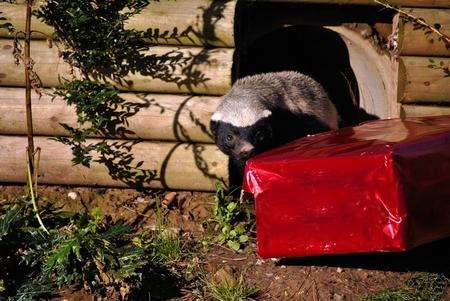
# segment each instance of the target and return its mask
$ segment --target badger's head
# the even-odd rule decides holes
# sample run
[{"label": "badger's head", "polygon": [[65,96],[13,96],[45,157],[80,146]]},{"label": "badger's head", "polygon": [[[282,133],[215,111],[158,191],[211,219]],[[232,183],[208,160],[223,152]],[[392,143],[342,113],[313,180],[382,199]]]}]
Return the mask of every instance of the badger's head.
[{"label": "badger's head", "polygon": [[252,156],[270,148],[273,143],[273,130],[271,124],[271,111],[266,109],[255,106],[250,103],[239,105],[235,105],[224,102],[212,116],[210,126],[212,132],[214,136],[215,142],[221,151],[239,161],[244,161]]}]

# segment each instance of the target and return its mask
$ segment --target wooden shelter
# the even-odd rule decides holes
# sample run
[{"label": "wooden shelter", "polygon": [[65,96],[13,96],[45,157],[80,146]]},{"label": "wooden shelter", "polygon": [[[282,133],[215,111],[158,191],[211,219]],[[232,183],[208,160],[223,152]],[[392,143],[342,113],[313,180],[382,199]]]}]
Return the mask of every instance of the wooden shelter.
[{"label": "wooden shelter", "polygon": [[[128,129],[135,133],[119,143],[133,143],[131,151],[138,161],[145,161],[143,166],[158,171],[157,179],[144,184],[150,187],[193,190],[213,190],[216,180],[228,181],[228,159],[212,143],[209,127],[210,116],[235,79],[250,74],[291,68],[316,74],[326,87],[334,93],[358,103],[367,113],[382,118],[450,114],[450,49],[433,33],[428,33],[390,11],[377,9],[373,0],[286,0],[237,1],[185,0],[171,1],[163,0],[151,4],[140,14],[129,20],[126,26],[147,32],[152,43],[157,42],[158,46],[150,47],[146,54],[174,54],[185,57],[189,72],[201,73],[205,80],[198,84],[180,85],[137,73],[124,77],[130,85],[116,85],[123,92],[121,96],[131,103],[144,104],[138,112],[129,119]],[[70,148],[46,138],[70,134],[58,123],[76,124],[75,111],[61,100],[33,95],[33,115],[37,146],[43,148],[40,169],[40,182],[48,184],[123,186],[127,183],[110,177],[109,170],[96,163],[89,169],[83,166],[72,167]],[[13,41],[6,30],[0,29],[0,163],[0,182],[25,183],[25,155],[26,133],[23,66],[16,66],[12,55]],[[31,47],[36,70],[46,88],[59,86],[59,77],[71,74],[72,70],[58,55],[57,49],[48,47],[45,36],[52,33],[52,28],[33,18],[32,25],[34,32]],[[445,34],[450,35],[450,2],[446,0],[392,0],[392,4],[439,27]],[[0,2],[2,15],[19,29],[23,29],[25,24],[25,5],[19,1],[15,4]],[[178,67],[173,70],[175,75],[184,76],[187,68]],[[388,39],[393,44],[390,52],[383,46]]]}]

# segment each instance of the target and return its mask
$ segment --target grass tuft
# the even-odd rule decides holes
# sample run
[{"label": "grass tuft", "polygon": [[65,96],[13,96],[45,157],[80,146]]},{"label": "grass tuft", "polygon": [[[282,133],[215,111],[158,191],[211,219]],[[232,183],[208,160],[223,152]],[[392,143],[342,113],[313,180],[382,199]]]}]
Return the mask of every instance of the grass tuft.
[{"label": "grass tuft", "polygon": [[405,287],[394,290],[385,290],[362,298],[363,301],[439,301],[442,297],[449,282],[447,278],[439,274],[427,273],[423,273],[408,280]]},{"label": "grass tuft", "polygon": [[210,295],[213,300],[222,301],[241,301],[246,300],[251,297],[255,297],[258,293],[259,289],[253,286],[251,286],[245,283],[243,275],[242,275],[237,279],[225,279],[221,281],[217,282],[213,281],[207,282],[207,288]]},{"label": "grass tuft", "polygon": [[171,264],[179,261],[182,257],[183,251],[183,247],[181,239],[179,236],[166,229],[162,230],[158,230],[153,238],[151,242],[152,248],[152,258],[153,262],[158,263]]}]

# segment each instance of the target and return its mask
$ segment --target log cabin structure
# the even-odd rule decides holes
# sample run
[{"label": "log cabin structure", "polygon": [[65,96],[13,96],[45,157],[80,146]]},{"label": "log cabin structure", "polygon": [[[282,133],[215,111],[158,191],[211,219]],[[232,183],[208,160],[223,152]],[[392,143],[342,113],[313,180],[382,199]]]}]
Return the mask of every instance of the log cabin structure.
[{"label": "log cabin structure", "polygon": [[[188,72],[201,73],[205,80],[198,84],[182,85],[153,78],[149,75],[137,73],[127,75],[124,80],[132,84],[122,85],[112,82],[121,92],[120,96],[131,103],[144,104],[129,120],[127,128],[134,133],[118,143],[132,143],[130,150],[146,167],[157,170],[157,177],[144,185],[157,188],[211,191],[218,180],[228,183],[228,160],[213,143],[209,129],[210,116],[220,102],[220,96],[226,93],[237,78],[256,73],[286,70],[297,70],[311,75],[323,85],[343,116],[348,120],[360,118],[354,104],[366,114],[380,118],[450,114],[450,49],[433,33],[429,33],[402,18],[394,11],[383,9],[371,0],[283,0],[237,1],[185,0],[171,1],[163,0],[152,3],[139,14],[128,20],[127,27],[148,32],[149,43],[158,44],[149,48],[146,54],[179,55],[186,58],[186,65],[172,69],[175,75],[182,77]],[[95,163],[90,169],[80,165],[72,166],[70,147],[46,138],[70,134],[59,123],[76,126],[77,120],[75,110],[60,99],[33,94],[33,116],[36,145],[42,149],[39,183],[50,184],[124,187],[130,183],[112,178],[105,167]],[[6,30],[0,29],[0,167],[0,182],[24,183],[26,172],[25,148],[26,138],[24,72],[22,67],[15,65],[12,54],[13,40]],[[44,87],[49,89],[60,84],[59,78],[78,74],[59,57],[57,47],[49,48],[45,37],[52,34],[52,28],[33,18],[31,50],[37,72]],[[440,29],[444,33],[450,36],[450,2],[446,0],[392,0],[390,3]],[[14,3],[0,2],[0,11],[6,20],[0,22],[11,22],[18,30],[25,27],[25,7],[22,0]],[[92,142],[103,137],[91,137]]]}]

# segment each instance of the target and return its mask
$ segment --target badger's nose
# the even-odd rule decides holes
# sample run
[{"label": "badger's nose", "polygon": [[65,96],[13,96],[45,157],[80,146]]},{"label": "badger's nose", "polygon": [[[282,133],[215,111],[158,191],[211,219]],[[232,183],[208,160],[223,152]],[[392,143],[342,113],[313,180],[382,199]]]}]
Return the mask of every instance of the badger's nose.
[{"label": "badger's nose", "polygon": [[254,146],[251,144],[247,142],[244,143],[244,144],[239,147],[236,153],[239,159],[243,160],[247,159],[252,155],[254,150]]},{"label": "badger's nose", "polygon": [[241,159],[247,159],[249,156],[251,152],[249,151],[243,151],[238,154]]}]

